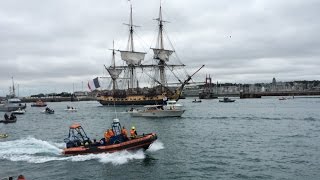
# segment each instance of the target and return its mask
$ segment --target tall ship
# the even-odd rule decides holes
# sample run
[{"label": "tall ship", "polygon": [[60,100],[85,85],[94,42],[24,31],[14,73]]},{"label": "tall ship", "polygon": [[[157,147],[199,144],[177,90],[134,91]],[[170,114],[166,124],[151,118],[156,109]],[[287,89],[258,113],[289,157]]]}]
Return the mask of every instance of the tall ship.
[{"label": "tall ship", "polygon": [[[129,36],[127,46],[127,48],[123,50],[115,50],[113,42],[112,57],[112,61],[110,66],[104,66],[110,76],[110,86],[111,88],[107,90],[101,90],[96,99],[103,105],[148,105],[163,104],[168,100],[173,100],[178,101],[181,96],[182,91],[184,87],[200,69],[204,67],[203,65],[191,75],[188,75],[184,69],[185,74],[184,79],[179,79],[176,70],[179,69],[181,70],[185,65],[178,60],[181,63],[173,63],[171,58],[175,51],[173,47],[170,49],[165,47],[165,41],[164,34],[165,36],[164,25],[167,21],[163,20],[161,6],[160,4],[159,15],[156,19],[158,26],[157,38],[155,46],[151,48],[152,55],[151,62],[147,63],[143,62],[147,53],[136,50],[134,41],[135,29],[137,26],[133,24],[132,9],[132,5],[130,5],[130,16],[129,23],[124,25],[129,26]],[[144,75],[146,75],[149,82],[141,82],[138,78],[138,72]],[[119,51],[123,65],[116,65],[116,55]],[[175,82],[169,82],[168,77],[168,72],[171,72],[171,77],[175,77]],[[140,84],[147,85],[141,89]],[[172,46],[170,41],[168,38],[168,43]]]}]

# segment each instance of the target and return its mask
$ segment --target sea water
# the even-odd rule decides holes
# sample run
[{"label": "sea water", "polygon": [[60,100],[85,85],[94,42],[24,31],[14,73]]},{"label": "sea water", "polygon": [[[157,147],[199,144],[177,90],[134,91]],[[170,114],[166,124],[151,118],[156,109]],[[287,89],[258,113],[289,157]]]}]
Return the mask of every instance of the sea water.
[{"label": "sea water", "polygon": [[[10,137],[0,139],[0,179],[10,176],[18,177],[21,173],[28,179],[189,179],[320,179],[320,98],[297,98],[279,101],[277,97],[269,97],[260,99],[238,99],[233,103],[219,103],[217,99],[209,100],[204,100],[200,103],[192,103],[192,99],[184,99],[179,101],[187,111],[179,118],[147,118],[131,117],[125,111],[131,107],[102,106],[97,102],[93,101],[85,102],[49,102],[48,107],[55,109],[55,114],[42,114],[43,108],[28,106],[26,114],[18,116],[17,123],[7,124],[0,124],[0,133],[7,133]],[[61,154],[65,146],[63,139],[67,137],[69,126],[76,122],[81,124],[91,139],[101,139],[105,130],[109,128],[114,117],[120,118],[120,123],[130,130],[130,126],[135,126],[139,134],[153,132],[157,133],[159,139],[152,144],[147,151],[123,151],[112,153],[93,154],[70,156],[65,156]],[[65,112],[67,105],[76,107],[78,112]],[[1,112],[0,117],[5,113]]]}]

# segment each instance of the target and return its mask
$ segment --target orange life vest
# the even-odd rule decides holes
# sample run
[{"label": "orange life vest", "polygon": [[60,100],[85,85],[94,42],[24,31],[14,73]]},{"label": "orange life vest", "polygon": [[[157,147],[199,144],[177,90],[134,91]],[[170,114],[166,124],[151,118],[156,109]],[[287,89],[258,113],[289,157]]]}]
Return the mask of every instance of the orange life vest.
[{"label": "orange life vest", "polygon": [[126,129],[122,129],[121,132],[122,135],[127,136],[127,130]]},{"label": "orange life vest", "polygon": [[104,135],[105,139],[109,139],[110,138],[109,131],[109,130],[105,132]]},{"label": "orange life vest", "polygon": [[24,176],[23,175],[19,175],[17,180],[25,180]]},{"label": "orange life vest", "polygon": [[114,134],[113,130],[109,130],[109,134],[111,138],[112,136],[113,138]]}]

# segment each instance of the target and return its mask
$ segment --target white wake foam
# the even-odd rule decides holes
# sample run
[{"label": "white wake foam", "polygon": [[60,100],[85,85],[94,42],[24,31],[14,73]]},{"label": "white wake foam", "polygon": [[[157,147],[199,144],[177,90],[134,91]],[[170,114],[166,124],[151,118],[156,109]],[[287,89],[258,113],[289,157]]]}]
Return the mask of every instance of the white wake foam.
[{"label": "white wake foam", "polygon": [[159,150],[164,149],[164,147],[163,143],[158,140],[157,140],[151,144],[147,150],[147,151],[152,152],[158,151]]},{"label": "white wake foam", "polygon": [[[142,150],[129,152],[127,151],[123,151],[112,153],[90,154],[85,155],[67,156],[62,156],[62,150],[65,146],[64,143],[57,143],[40,140],[32,137],[28,137],[28,138],[11,141],[0,142],[0,160],[3,159],[11,161],[22,161],[30,163],[43,163],[51,161],[67,161],[78,162],[92,160],[96,160],[101,163],[105,164],[109,163],[115,165],[119,165],[127,163],[133,160],[140,160],[146,158],[145,154]],[[156,141],[150,146],[148,150],[153,152],[164,148],[162,142]]]}]

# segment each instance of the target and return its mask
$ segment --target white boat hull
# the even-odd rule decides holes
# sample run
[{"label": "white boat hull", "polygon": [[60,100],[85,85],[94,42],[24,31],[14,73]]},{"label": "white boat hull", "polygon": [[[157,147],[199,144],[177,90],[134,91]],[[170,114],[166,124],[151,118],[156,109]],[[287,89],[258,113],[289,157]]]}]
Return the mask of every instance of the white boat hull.
[{"label": "white boat hull", "polygon": [[129,113],[132,115],[130,116],[137,117],[181,117],[182,115],[185,111],[186,110],[162,110],[158,111],[141,111]]}]

